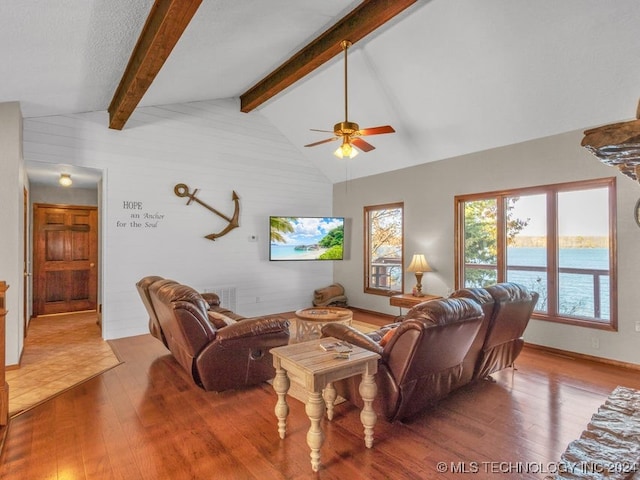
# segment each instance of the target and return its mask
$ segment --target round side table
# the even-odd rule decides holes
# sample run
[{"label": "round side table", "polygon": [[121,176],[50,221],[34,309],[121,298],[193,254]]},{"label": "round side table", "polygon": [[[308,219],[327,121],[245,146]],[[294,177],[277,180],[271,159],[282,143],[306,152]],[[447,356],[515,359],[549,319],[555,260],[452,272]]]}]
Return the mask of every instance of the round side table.
[{"label": "round side table", "polygon": [[321,337],[321,330],[324,325],[328,323],[339,323],[347,325],[351,325],[353,314],[351,310],[339,307],[311,307],[295,311],[296,321],[296,330],[295,341],[301,341]]}]

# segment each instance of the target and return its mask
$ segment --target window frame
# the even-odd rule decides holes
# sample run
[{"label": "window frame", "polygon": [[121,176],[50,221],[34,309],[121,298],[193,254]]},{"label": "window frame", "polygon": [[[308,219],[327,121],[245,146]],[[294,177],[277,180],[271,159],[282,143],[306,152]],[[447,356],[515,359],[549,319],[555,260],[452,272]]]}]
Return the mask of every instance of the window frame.
[{"label": "window frame", "polygon": [[[404,258],[405,254],[404,239],[405,230],[404,225],[405,214],[404,213],[404,202],[394,202],[392,203],[382,204],[376,205],[364,206],[364,258],[364,292],[370,294],[385,296],[390,296],[404,293]],[[371,275],[370,274],[371,269],[370,262],[370,240],[369,236],[370,230],[370,212],[381,210],[389,210],[390,209],[399,209],[402,211],[401,232],[402,241],[401,239],[402,250],[400,264],[401,272],[400,279],[401,277],[400,291],[388,289],[383,289],[370,286]]]},{"label": "window frame", "polygon": [[[497,282],[505,282],[507,259],[505,220],[505,199],[509,197],[542,194],[547,195],[547,286],[549,295],[547,313],[534,311],[532,318],[556,323],[573,325],[611,331],[618,331],[617,294],[617,240],[616,236],[617,210],[616,177],[605,178],[512,189],[454,196],[455,218],[454,222],[455,252],[455,289],[464,288],[465,258],[465,245],[464,232],[465,216],[464,207],[466,202],[493,199],[497,200],[497,213],[496,217],[497,229]],[[558,193],[594,189],[597,188],[607,188],[609,205],[609,286],[610,318],[606,321],[593,320],[564,316],[558,312],[558,295],[557,290],[559,274],[553,273],[558,271],[557,201]]]}]

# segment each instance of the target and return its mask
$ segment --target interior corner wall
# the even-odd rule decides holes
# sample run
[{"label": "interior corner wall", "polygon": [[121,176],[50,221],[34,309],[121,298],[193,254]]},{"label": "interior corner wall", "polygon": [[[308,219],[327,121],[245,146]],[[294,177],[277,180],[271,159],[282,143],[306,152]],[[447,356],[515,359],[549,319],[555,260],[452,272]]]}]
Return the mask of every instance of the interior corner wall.
[{"label": "interior corner wall", "polygon": [[[326,177],[305,162],[299,150],[258,112],[240,113],[238,100],[220,100],[167,106],[138,108],[122,131],[108,129],[108,112],[102,112],[24,119],[24,154],[26,162],[64,163],[102,170],[103,176],[99,198],[101,219],[100,254],[103,337],[109,339],[148,333],[148,316],[135,288],[136,282],[148,275],[158,275],[187,284],[201,291],[223,288],[235,291],[236,312],[246,317],[289,311],[311,305],[314,289],[330,284],[333,279],[332,262],[269,262],[269,215],[291,215],[322,216],[332,214],[332,184]],[[196,198],[229,218],[234,212],[233,191],[237,192],[240,206],[239,227],[214,241],[204,238],[208,234],[220,232],[229,222],[193,199],[177,196],[173,189],[180,183],[185,183]]]},{"label": "interior corner wall", "polygon": [[[345,287],[351,304],[362,308],[398,315],[398,309],[390,306],[388,298],[364,293],[363,206],[404,201],[405,261],[415,252],[424,253],[434,271],[425,274],[422,281],[425,292],[447,296],[454,286],[454,196],[459,195],[616,176],[617,187],[618,332],[611,332],[532,319],[525,333],[525,342],[640,365],[639,333],[635,331],[635,323],[638,319],[636,298],[639,285],[640,259],[640,231],[633,215],[634,207],[640,195],[640,185],[611,167],[604,165],[580,145],[583,135],[582,131],[576,131],[372,176],[334,185],[334,213],[351,219],[352,240],[348,246],[348,260],[335,263],[334,279]],[[405,292],[416,282],[413,274],[405,273]]]},{"label": "interior corner wall", "polygon": [[0,280],[6,281],[9,286],[6,299],[7,314],[5,326],[5,338],[6,344],[5,365],[17,365],[22,351],[24,326],[22,305],[23,291],[23,211],[23,190],[25,186],[24,169],[22,154],[22,117],[19,102],[14,102],[0,103],[0,206]]}]

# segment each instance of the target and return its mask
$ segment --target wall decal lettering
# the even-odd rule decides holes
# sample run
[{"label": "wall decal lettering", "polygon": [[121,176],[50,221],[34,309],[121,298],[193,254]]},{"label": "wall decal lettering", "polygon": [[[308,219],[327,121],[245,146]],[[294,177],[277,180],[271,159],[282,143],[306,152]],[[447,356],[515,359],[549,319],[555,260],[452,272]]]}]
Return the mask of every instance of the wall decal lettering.
[{"label": "wall decal lettering", "polygon": [[165,215],[157,212],[143,212],[143,202],[139,201],[131,201],[125,200],[122,204],[123,211],[130,211],[129,216],[126,220],[116,220],[116,228],[130,228],[134,229],[149,228],[157,228],[161,220],[165,219]]}]

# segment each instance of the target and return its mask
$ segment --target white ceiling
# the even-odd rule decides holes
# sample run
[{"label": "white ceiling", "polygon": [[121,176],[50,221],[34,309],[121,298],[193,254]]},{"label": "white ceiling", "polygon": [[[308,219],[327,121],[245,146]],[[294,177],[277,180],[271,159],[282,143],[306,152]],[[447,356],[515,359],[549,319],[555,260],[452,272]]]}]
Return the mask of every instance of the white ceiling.
[{"label": "white ceiling", "polygon": [[[398,133],[367,138],[377,149],[348,161],[333,158],[334,143],[306,149],[302,145],[325,138],[325,134],[309,131],[309,127],[329,130],[343,118],[342,59],[338,57],[259,108],[308,159],[335,182],[578,129],[633,118],[640,93],[639,36],[640,2],[635,0],[422,0],[349,50],[349,119],[364,127],[392,124]],[[0,2],[0,101],[20,101],[24,117],[32,117],[107,110],[153,0],[4,0]],[[139,106],[168,104],[238,96],[359,4],[355,1],[325,0],[204,0],[192,21]],[[36,165],[27,165],[30,179],[37,175]]]}]

